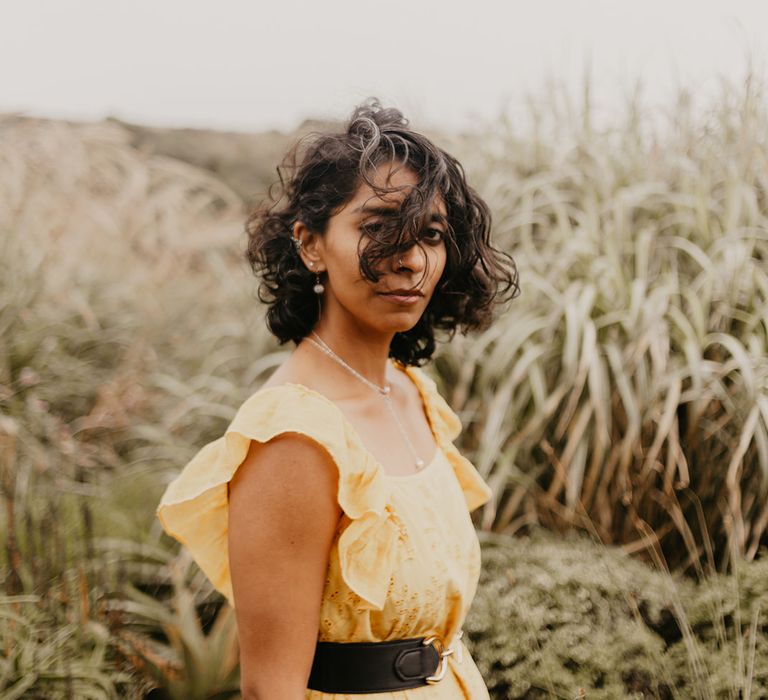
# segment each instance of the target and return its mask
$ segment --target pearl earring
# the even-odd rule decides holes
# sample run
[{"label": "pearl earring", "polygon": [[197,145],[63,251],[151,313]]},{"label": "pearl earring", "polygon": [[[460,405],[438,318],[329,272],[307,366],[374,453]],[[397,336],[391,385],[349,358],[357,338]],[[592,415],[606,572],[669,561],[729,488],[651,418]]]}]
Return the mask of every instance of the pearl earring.
[{"label": "pearl earring", "polygon": [[[323,293],[325,289],[324,285],[320,281],[320,277],[319,273],[316,273],[316,282],[313,288],[314,293],[318,294],[318,295]],[[309,265],[314,268],[315,264],[316,263],[310,260]]]}]

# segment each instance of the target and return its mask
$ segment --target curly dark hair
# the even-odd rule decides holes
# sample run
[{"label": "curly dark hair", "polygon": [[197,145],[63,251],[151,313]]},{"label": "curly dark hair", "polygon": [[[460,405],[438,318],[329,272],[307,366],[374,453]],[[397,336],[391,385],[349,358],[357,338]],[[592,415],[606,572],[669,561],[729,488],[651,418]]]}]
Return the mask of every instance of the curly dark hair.
[{"label": "curly dark hair", "polygon": [[434,329],[447,330],[451,339],[458,327],[465,336],[468,331],[487,328],[493,319],[493,305],[519,295],[518,272],[512,257],[490,245],[491,213],[486,203],[467,183],[461,163],[409,126],[409,122],[397,108],[383,108],[377,98],[370,98],[355,109],[342,132],[326,134],[314,132],[297,142],[277,169],[279,180],[271,186],[265,200],[248,214],[245,229],[248,237],[246,257],[256,275],[263,277],[257,294],[261,302],[268,304],[267,325],[282,344],[289,340],[297,343],[310,332],[320,317],[317,296],[312,291],[316,275],[305,267],[293,245],[293,223],[301,220],[310,231],[324,235],[328,220],[354,197],[362,183],[368,184],[378,197],[399,189],[375,185],[371,179],[378,165],[393,163],[414,171],[418,182],[401,202],[398,213],[376,229],[365,230],[369,242],[359,254],[361,276],[375,283],[380,278],[375,265],[414,244],[421,246],[419,234],[428,220],[436,193],[442,197],[447,212],[446,263],[442,276],[422,316],[411,330],[395,333],[388,355],[403,365],[417,365],[431,357],[435,350]]}]

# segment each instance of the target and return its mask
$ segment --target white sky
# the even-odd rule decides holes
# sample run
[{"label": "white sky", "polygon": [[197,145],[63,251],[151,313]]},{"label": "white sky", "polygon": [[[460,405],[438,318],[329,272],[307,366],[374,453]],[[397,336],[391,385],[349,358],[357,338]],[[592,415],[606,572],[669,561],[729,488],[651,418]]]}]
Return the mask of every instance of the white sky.
[{"label": "white sky", "polygon": [[719,76],[742,79],[750,55],[762,76],[768,39],[768,0],[443,0],[249,0],[0,0],[0,111],[92,120],[109,115],[147,124],[250,130],[292,128],[307,116],[344,118],[358,101],[372,94],[403,109],[415,125],[455,128],[495,116],[502,108],[514,114],[525,91],[540,92],[545,81],[553,76],[578,94],[586,63],[590,63],[598,106],[609,110],[638,77],[644,81],[647,98],[663,102],[677,84],[684,84],[700,94],[715,91]]}]

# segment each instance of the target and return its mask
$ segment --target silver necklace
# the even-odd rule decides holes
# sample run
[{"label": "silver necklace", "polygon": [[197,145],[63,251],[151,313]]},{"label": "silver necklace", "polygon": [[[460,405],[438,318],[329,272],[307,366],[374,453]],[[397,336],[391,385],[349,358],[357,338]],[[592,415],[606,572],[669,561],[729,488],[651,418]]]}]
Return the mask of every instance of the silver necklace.
[{"label": "silver necklace", "polygon": [[391,384],[381,387],[369,380],[349,365],[340,357],[313,331],[310,333],[316,337],[319,342],[317,342],[307,335],[307,339],[319,348],[326,354],[347,369],[363,382],[378,392],[385,400],[386,405],[388,406],[410,450],[414,457],[417,470],[421,470],[424,466],[424,460],[420,459],[403,425],[402,424],[392,403],[390,394]]}]

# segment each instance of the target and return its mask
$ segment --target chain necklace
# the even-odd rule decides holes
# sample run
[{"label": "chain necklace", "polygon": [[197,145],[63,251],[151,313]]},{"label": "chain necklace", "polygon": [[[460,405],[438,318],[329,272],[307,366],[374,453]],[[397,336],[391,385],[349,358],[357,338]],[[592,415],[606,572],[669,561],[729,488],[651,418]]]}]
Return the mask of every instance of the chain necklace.
[{"label": "chain necklace", "polygon": [[381,387],[369,380],[349,365],[340,357],[313,331],[310,333],[316,337],[319,342],[317,342],[307,335],[307,339],[319,348],[326,354],[347,369],[363,382],[378,392],[385,400],[386,405],[388,406],[410,450],[414,457],[417,470],[421,470],[424,466],[424,460],[420,459],[403,425],[402,424],[392,403],[390,394],[391,384]]}]

